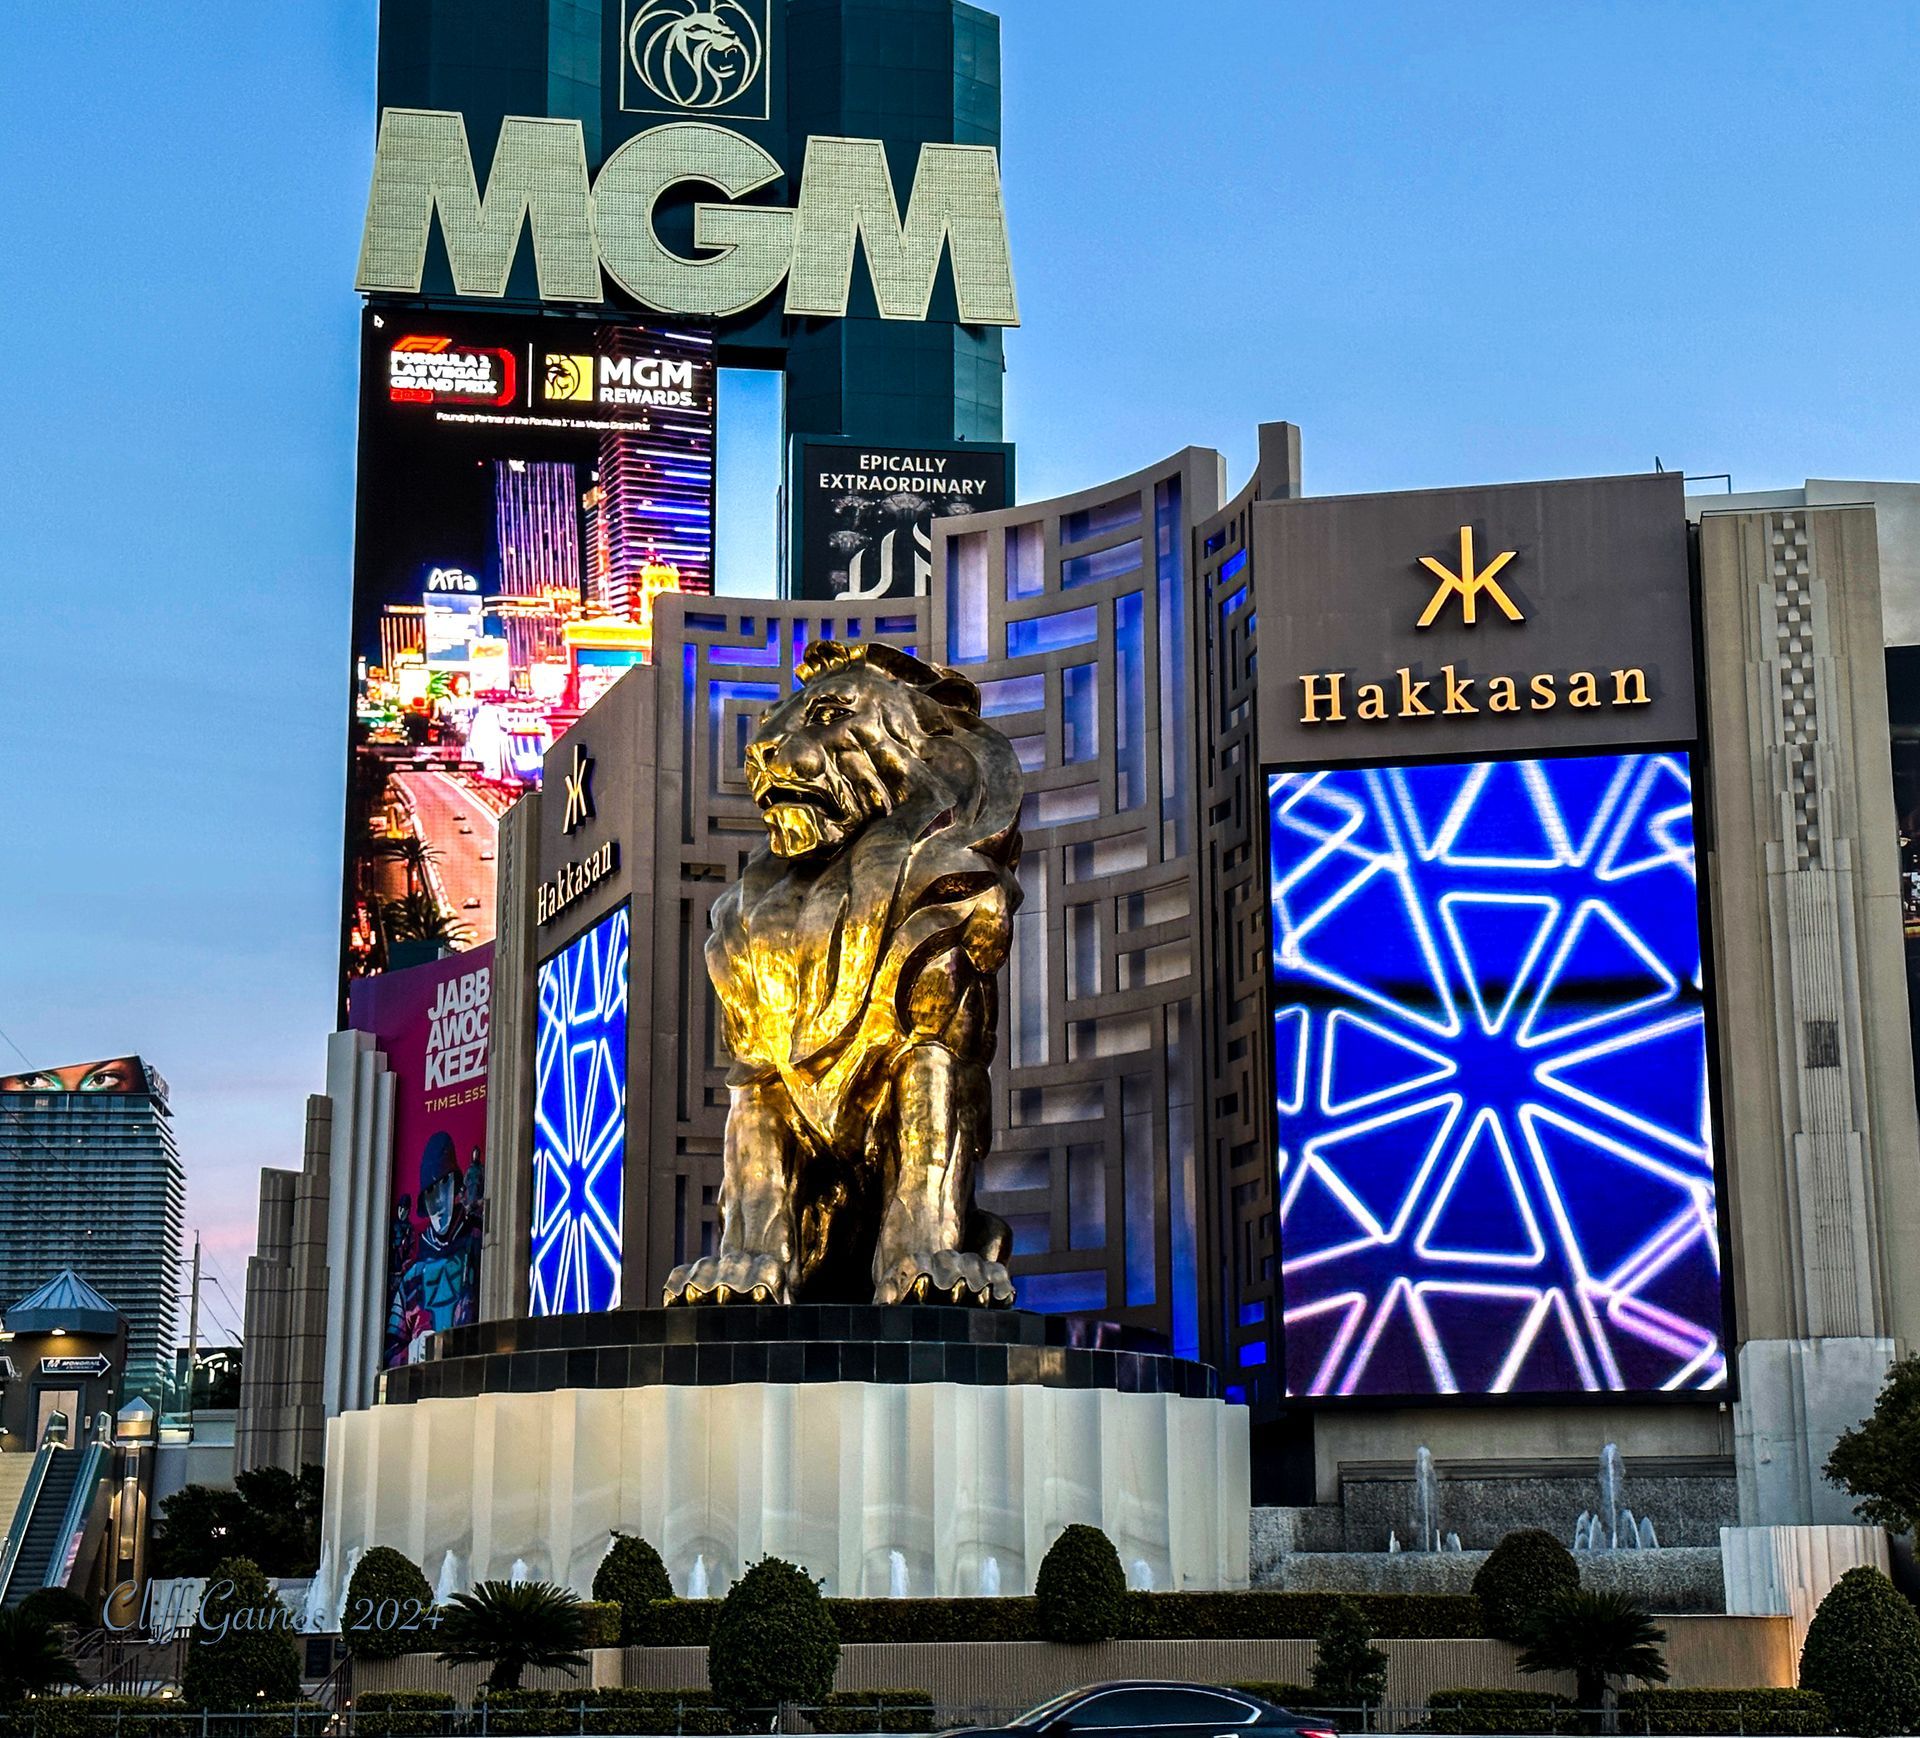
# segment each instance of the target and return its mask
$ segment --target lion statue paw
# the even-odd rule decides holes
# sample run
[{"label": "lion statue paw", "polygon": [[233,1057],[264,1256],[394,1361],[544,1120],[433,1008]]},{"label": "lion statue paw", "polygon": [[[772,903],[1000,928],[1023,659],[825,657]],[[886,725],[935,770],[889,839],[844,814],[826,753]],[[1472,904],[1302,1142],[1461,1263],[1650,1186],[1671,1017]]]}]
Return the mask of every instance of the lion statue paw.
[{"label": "lion statue paw", "polygon": [[785,1305],[791,1302],[786,1263],[779,1257],[764,1253],[732,1252],[702,1258],[675,1268],[664,1287],[665,1306],[719,1304],[738,1301]]},{"label": "lion statue paw", "polygon": [[876,1304],[915,1303],[955,1303],[989,1307],[1011,1307],[1014,1291],[1006,1268],[999,1262],[977,1254],[962,1251],[912,1252],[900,1258],[878,1281],[874,1298]]}]

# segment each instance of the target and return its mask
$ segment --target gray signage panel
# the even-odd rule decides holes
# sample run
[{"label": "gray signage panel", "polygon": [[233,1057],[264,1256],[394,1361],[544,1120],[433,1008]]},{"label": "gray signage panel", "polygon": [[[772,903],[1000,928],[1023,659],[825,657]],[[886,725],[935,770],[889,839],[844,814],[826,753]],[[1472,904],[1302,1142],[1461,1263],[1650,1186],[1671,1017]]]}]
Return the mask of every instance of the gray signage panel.
[{"label": "gray signage panel", "polygon": [[1696,737],[1693,619],[1682,478],[1670,474],[1261,503],[1255,508],[1252,574],[1262,649],[1258,675],[1262,758],[1271,763],[1308,764],[1690,741]]}]

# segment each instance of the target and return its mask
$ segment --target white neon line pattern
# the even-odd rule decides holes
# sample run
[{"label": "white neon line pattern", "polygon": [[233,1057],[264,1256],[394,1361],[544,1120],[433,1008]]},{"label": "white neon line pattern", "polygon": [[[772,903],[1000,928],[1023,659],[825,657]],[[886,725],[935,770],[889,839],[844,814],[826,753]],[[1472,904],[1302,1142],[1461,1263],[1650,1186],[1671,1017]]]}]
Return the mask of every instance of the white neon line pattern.
[{"label": "white neon line pattern", "polygon": [[624,905],[538,968],[530,1313],[536,1316],[615,1309],[620,1302],[628,1017],[629,915]]},{"label": "white neon line pattern", "polygon": [[1269,780],[1278,1190],[1288,1392],[1308,1396],[1716,1389],[1726,1376],[1688,756],[1653,753],[1274,774]]}]

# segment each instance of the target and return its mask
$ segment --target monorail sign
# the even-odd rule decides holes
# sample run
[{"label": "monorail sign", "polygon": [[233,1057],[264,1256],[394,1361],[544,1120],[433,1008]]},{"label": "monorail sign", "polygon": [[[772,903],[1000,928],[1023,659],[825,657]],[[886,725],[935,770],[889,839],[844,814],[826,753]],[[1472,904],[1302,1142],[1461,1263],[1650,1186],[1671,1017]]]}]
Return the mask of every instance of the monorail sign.
[{"label": "monorail sign", "polygon": [[[713,318],[742,313],[786,285],[783,312],[794,317],[837,318],[847,311],[857,239],[865,254],[880,315],[894,320],[926,320],[942,254],[949,255],[961,323],[1006,326],[1019,324],[997,151],[987,146],[923,143],[903,217],[880,140],[810,136],[794,206],[736,203],[777,181],[786,172],[775,157],[741,133],[708,122],[677,122],[643,131],[616,148],[590,180],[582,126],[576,119],[512,116],[504,119],[484,193],[478,184],[462,114],[390,107],[383,112],[356,283],[362,291],[413,295],[421,290],[431,225],[438,216],[454,287],[461,296],[501,298],[523,230],[530,232],[540,295],[549,302],[602,302],[602,270],[641,305],[665,313]],[[727,200],[693,205],[694,258],[670,251],[659,239],[654,216],[664,194],[691,182],[720,191]]]}]

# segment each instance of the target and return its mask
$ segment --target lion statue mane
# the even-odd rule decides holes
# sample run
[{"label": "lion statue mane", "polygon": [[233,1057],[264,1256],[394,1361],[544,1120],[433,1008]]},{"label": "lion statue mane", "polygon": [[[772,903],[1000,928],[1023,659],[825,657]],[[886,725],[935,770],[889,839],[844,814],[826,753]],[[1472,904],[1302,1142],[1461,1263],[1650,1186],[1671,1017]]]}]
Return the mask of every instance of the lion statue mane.
[{"label": "lion statue mane", "polygon": [[1021,770],[1010,742],[981,718],[979,689],[966,677],[886,644],[816,641],[799,664],[800,688],[763,717],[746,751],[746,780],[769,834],[715,905],[705,955],[731,1057],[718,1250],[675,1269],[664,1288],[667,1303],[828,1301],[1012,1303],[1005,1223],[973,1206],[974,1175],[992,1140],[988,1072],[998,1020],[998,982],[1019,901]]}]

